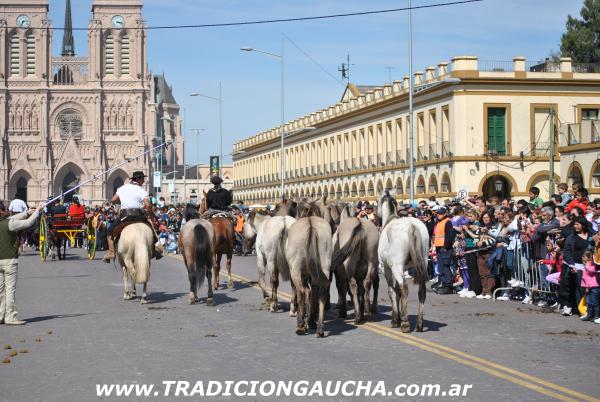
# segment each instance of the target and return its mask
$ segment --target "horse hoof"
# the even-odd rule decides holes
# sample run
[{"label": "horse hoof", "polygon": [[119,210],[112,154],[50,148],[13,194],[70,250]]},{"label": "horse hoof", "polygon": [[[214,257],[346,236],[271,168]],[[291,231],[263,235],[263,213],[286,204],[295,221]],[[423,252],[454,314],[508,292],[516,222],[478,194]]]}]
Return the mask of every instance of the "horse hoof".
[{"label": "horse hoof", "polygon": [[400,327],[400,324],[396,322],[392,322],[391,324],[391,328],[396,328]]},{"label": "horse hoof", "polygon": [[262,304],[265,306],[269,306],[271,303],[271,298],[269,297],[265,297]]},{"label": "horse hoof", "polygon": [[324,331],[317,331],[316,336],[318,338],[323,338],[324,336]]},{"label": "horse hoof", "polygon": [[364,316],[364,321],[371,321],[371,314],[369,313],[365,313]]},{"label": "horse hoof", "polygon": [[279,305],[276,303],[271,303],[270,308],[270,312],[274,313],[279,311],[280,309]]},{"label": "horse hoof", "polygon": [[304,327],[298,327],[296,330],[296,334],[299,335],[305,335],[307,331],[308,330]]},{"label": "horse hoof", "polygon": [[229,289],[233,289],[234,287],[232,280],[231,282],[230,280],[227,284],[227,288]]},{"label": "horse hoof", "polygon": [[409,333],[410,331],[410,324],[406,323],[402,323],[401,326],[401,331],[404,333]]},{"label": "horse hoof", "polygon": [[207,306],[212,306],[214,305],[214,301],[213,298],[207,298],[206,303]]},{"label": "horse hoof", "polygon": [[421,324],[419,325],[418,323],[415,329],[416,332],[423,332],[423,325]]},{"label": "horse hoof", "polygon": [[364,321],[363,319],[362,319],[355,318],[353,322],[354,322],[354,325],[360,325],[365,322]]},{"label": "horse hoof", "polygon": [[142,298],[140,302],[142,304],[147,304],[148,302],[146,299]]},{"label": "horse hoof", "polygon": [[289,316],[292,317],[297,317],[297,312],[295,311],[290,311]]},{"label": "horse hoof", "polygon": [[124,295],[123,298],[123,300],[128,301],[132,300],[134,298],[130,295]]},{"label": "horse hoof", "polygon": [[195,304],[196,300],[196,298],[192,296],[193,297],[189,297],[188,302],[191,305]]}]

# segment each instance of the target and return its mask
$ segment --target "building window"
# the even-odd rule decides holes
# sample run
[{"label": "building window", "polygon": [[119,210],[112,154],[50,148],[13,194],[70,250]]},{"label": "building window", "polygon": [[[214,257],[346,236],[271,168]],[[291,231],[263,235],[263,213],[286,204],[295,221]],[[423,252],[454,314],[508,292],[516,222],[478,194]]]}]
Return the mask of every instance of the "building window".
[{"label": "building window", "polygon": [[105,46],[105,75],[114,75],[114,39],[112,34],[106,35]]},{"label": "building window", "polygon": [[487,136],[488,152],[502,156],[506,155],[506,108],[502,107],[491,107],[487,109],[487,125],[488,131]]},{"label": "building window", "polygon": [[27,67],[26,71],[28,76],[35,74],[35,53],[36,49],[35,44],[35,38],[32,32],[27,35],[27,64],[26,62]]},{"label": "building window", "polygon": [[19,75],[20,71],[20,62],[19,57],[20,53],[19,38],[16,34],[12,34],[10,41],[10,71],[11,75]]},{"label": "building window", "polygon": [[600,110],[599,109],[595,109],[585,108],[586,109],[582,109],[582,120],[598,120],[600,114]]},{"label": "building window", "polygon": [[425,192],[426,187],[425,185],[425,181],[423,177],[424,176],[420,176],[417,183],[416,190],[417,194],[424,194]]},{"label": "building window", "polygon": [[600,162],[596,162],[596,166],[592,170],[592,187],[596,188],[600,188]]},{"label": "building window", "polygon": [[124,35],[121,39],[121,75],[129,75],[130,57],[130,41],[128,36]]},{"label": "building window", "polygon": [[71,137],[75,139],[81,139],[82,130],[83,124],[81,116],[77,111],[72,109],[69,109],[62,112],[58,117],[57,121],[58,127],[60,134],[62,140],[67,140]]}]

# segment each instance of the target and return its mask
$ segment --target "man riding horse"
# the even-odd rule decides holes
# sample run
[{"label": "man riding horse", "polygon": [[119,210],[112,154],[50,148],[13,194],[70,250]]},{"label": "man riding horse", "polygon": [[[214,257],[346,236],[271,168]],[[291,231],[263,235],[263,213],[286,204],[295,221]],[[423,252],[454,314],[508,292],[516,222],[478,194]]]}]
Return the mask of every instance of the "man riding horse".
[{"label": "man riding horse", "polygon": [[208,210],[203,214],[206,219],[216,215],[225,215],[233,222],[236,218],[227,210],[233,201],[232,195],[230,191],[220,186],[224,179],[214,174],[211,179],[211,183],[215,186],[210,189],[206,195],[206,201]]},{"label": "man riding horse", "polygon": [[103,261],[108,263],[115,258],[115,242],[124,227],[131,222],[146,222],[152,227],[155,236],[154,257],[159,260],[163,255],[163,248],[161,244],[158,240],[152,219],[154,217],[151,202],[148,194],[142,187],[146,177],[142,171],[135,171],[130,179],[130,182],[120,187],[112,199],[112,203],[121,205],[117,220],[111,229],[111,233],[108,234],[108,240],[109,250]]}]

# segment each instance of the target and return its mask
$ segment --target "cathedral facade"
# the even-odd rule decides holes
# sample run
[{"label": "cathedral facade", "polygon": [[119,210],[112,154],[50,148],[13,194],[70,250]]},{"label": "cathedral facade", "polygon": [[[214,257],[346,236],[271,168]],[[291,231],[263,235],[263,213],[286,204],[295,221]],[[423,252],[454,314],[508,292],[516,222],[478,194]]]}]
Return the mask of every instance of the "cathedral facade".
[{"label": "cathedral facade", "polygon": [[[149,177],[145,186],[152,193],[152,177],[157,165],[164,166],[179,165],[184,156],[179,108],[163,76],[153,76],[147,65],[147,31],[142,15],[142,0],[92,0],[92,17],[87,30],[88,46],[87,57],[78,57],[75,52],[69,0],[66,8],[64,30],[53,31],[48,16],[49,7],[48,0],[3,0],[0,4],[0,132],[2,136],[0,147],[0,199],[9,200],[17,196],[32,205],[51,196],[57,196],[78,185],[84,184],[65,199],[76,194],[89,205],[98,204],[111,198],[116,188],[126,182],[132,171],[143,170]],[[175,141],[176,152],[170,149],[135,157],[168,139]],[[62,33],[62,51],[60,56],[52,56],[52,42]],[[124,165],[108,174],[102,173],[127,161]]]}]

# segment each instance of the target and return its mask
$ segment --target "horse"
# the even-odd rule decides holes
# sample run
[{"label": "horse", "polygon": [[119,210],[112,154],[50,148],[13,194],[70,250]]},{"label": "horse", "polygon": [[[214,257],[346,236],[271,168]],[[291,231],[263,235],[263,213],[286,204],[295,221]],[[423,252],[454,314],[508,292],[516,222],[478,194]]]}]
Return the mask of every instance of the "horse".
[{"label": "horse", "polygon": [[188,272],[188,277],[190,284],[190,289],[188,300],[190,305],[198,301],[197,293],[203,282],[205,276],[208,284],[208,292],[206,302],[208,306],[214,305],[212,283],[211,285],[212,268],[214,261],[214,251],[215,235],[213,225],[207,220],[200,218],[200,214],[193,205],[187,204],[185,212],[185,217],[186,223],[182,226],[178,240],[178,247],[183,257],[184,263]]},{"label": "horse", "polygon": [[[285,253],[284,246],[288,231],[290,227],[297,219],[289,216],[276,216],[269,219],[265,220],[258,232],[256,244],[257,260],[257,264],[259,275],[258,283],[263,293],[263,297],[271,312],[279,311],[277,292],[279,284],[279,272],[283,280],[290,281],[290,273],[287,264],[279,265],[277,262],[280,255]],[[267,270],[270,274],[271,293],[269,298],[265,284],[265,277]],[[290,316],[296,316],[295,296],[290,304]]]},{"label": "horse", "polygon": [[[222,256],[226,253],[226,266],[228,273],[227,289],[233,288],[233,282],[231,274],[231,268],[233,252],[235,247],[235,241],[233,224],[229,218],[221,217],[208,218],[208,221],[213,225],[215,234],[214,252],[216,256],[213,266],[213,289],[218,290],[220,280],[219,276]],[[203,189],[204,197],[200,204],[199,209],[200,214],[202,215],[208,210],[207,203],[206,193]]]},{"label": "horse", "polygon": [[274,210],[274,216],[287,216],[296,217],[298,212],[297,209],[298,204],[296,200],[292,199],[285,198],[277,204]]},{"label": "horse", "polygon": [[[316,337],[324,337],[324,313],[327,294],[330,283],[330,273],[332,249],[332,237],[330,225],[322,218],[317,216],[308,216],[296,220],[289,228],[287,232],[287,238],[282,238],[279,248],[285,246],[285,252],[277,253],[277,265],[281,271],[289,270],[298,307],[296,334],[300,335],[305,334],[309,328],[314,328],[317,304],[318,302],[318,320],[316,324]],[[305,316],[305,305],[308,301],[308,310],[306,316],[308,320],[308,328]]]},{"label": "horse", "polygon": [[[150,261],[153,254],[154,246],[154,233],[151,227],[147,223],[141,222],[137,222],[129,225],[124,228],[121,233],[116,252],[117,257],[123,271],[124,300],[131,300],[135,298],[136,294],[136,284],[143,284],[143,291],[141,299],[141,304],[147,304],[147,286],[150,276]],[[132,288],[130,292],[129,288],[128,279],[130,279]]]},{"label": "horse", "polygon": [[[345,296],[349,282],[355,312],[354,323],[359,324],[366,320],[370,320],[372,314],[376,314],[379,282],[378,269],[378,254],[379,232],[376,226],[370,221],[355,219],[344,219],[340,223],[333,237],[333,252],[331,268],[335,273],[336,283],[338,290],[338,305],[340,317],[346,317],[346,309]],[[374,291],[373,302],[370,301],[370,292],[372,284]]]},{"label": "horse", "polygon": [[330,224],[334,234],[338,226],[342,220],[355,216],[354,210],[351,203],[347,203],[338,201],[330,201],[325,204],[326,211],[324,217]]},{"label": "horse", "polygon": [[244,245],[246,252],[251,252],[252,248],[255,247],[255,244],[257,236],[257,231],[263,219],[270,218],[271,216],[268,212],[261,210],[255,210],[250,211],[247,218],[244,223],[243,229]]},{"label": "horse", "polygon": [[[419,332],[423,332],[423,321],[424,305],[426,296],[427,264],[429,244],[429,235],[426,227],[420,220],[410,217],[397,217],[397,202],[394,197],[395,191],[384,190],[379,197],[378,208],[378,215],[381,219],[383,227],[379,242],[378,250],[379,262],[383,265],[386,280],[388,284],[388,292],[392,306],[392,317],[391,324],[393,328],[400,326],[403,333],[410,332],[410,324],[408,320],[407,306],[408,302],[408,284],[404,277],[404,268],[410,265],[414,267],[414,283],[419,285],[418,295],[419,303],[418,317],[415,330]],[[399,304],[401,300],[401,314],[399,318]]]},{"label": "horse", "polygon": [[[47,240],[49,247],[50,255],[53,262],[57,256],[59,260],[66,260],[66,244],[67,242],[65,238],[60,236],[58,233],[52,230],[49,230]],[[60,253],[62,248],[62,254]]]}]

